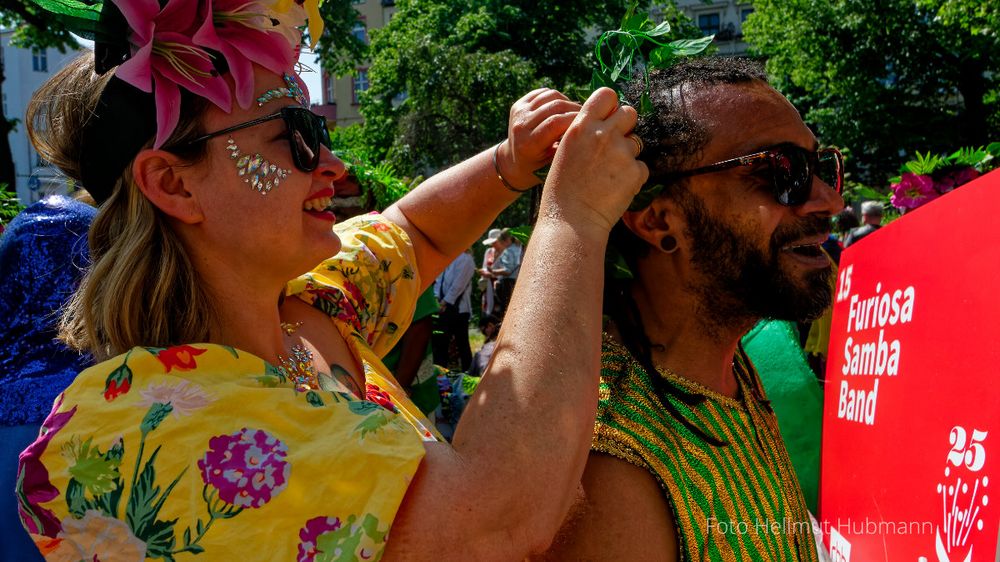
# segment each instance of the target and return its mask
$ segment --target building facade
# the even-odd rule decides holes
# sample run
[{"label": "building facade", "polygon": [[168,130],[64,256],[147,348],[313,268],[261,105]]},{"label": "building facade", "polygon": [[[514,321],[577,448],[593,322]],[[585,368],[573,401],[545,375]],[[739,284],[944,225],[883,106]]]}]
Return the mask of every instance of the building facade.
[{"label": "building facade", "polygon": [[15,169],[17,195],[22,204],[28,205],[51,193],[67,193],[67,187],[57,170],[42,159],[28,141],[25,120],[25,112],[30,98],[40,86],[77,55],[75,51],[60,52],[56,49],[27,49],[10,46],[13,30],[0,30],[0,52],[5,80],[2,85],[3,115],[8,119],[17,119],[18,123],[14,131],[10,132],[9,138]]},{"label": "building facade", "polygon": [[717,55],[724,56],[737,56],[745,54],[747,50],[747,44],[743,40],[742,24],[753,11],[753,7],[749,1],[731,0],[676,0],[677,7],[701,29],[704,35],[715,35],[714,45],[718,48]]},{"label": "building facade", "polygon": [[[313,108],[318,112],[324,114],[334,126],[343,127],[363,122],[360,112],[359,95],[369,88],[368,65],[364,63],[357,66],[353,75],[338,78],[322,71],[322,106]],[[359,18],[352,31],[353,36],[367,44],[369,40],[369,30],[381,28],[388,23],[396,9],[394,0],[352,0],[354,7],[359,12]]]}]

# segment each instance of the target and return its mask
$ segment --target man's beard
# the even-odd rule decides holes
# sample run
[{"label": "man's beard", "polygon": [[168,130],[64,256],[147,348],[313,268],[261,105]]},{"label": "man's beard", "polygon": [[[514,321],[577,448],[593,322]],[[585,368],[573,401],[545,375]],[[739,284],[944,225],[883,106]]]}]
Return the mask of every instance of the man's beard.
[{"label": "man's beard", "polygon": [[692,264],[701,275],[689,288],[700,296],[702,312],[708,325],[716,327],[745,327],[746,323],[762,318],[798,321],[812,320],[819,317],[832,302],[832,287],[830,283],[831,267],[810,271],[799,279],[797,274],[783,271],[781,261],[782,247],[805,238],[829,232],[831,224],[830,218],[810,215],[791,225],[778,227],[773,234],[766,252],[755,244],[752,239],[723,221],[711,216],[701,199],[686,190],[678,190],[677,200],[686,216],[687,224],[686,236],[692,241]]}]

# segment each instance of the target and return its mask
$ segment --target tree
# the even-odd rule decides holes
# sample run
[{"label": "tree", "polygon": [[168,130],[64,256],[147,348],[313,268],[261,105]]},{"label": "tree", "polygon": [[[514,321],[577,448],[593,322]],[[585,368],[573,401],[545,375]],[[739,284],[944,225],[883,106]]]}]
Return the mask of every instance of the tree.
[{"label": "tree", "polygon": [[754,0],[755,11],[745,23],[744,33],[754,52],[767,57],[768,69],[778,87],[800,110],[824,141],[850,150],[849,168],[859,179],[882,187],[914,150],[944,152],[963,146],[986,144],[1000,132],[999,74],[1000,66],[1000,29],[995,5],[977,0]]},{"label": "tree", "polygon": [[[629,0],[556,0],[545,2],[530,0],[400,0],[393,18],[385,28],[372,31],[370,77],[371,87],[361,98],[366,149],[373,159],[385,159],[404,175],[427,174],[473,155],[505,137],[510,105],[527,92],[539,86],[555,87],[580,100],[587,94],[594,63],[592,49],[600,30],[616,28]],[[524,224],[530,217],[529,198],[523,198],[500,218],[506,224]],[[671,3],[662,14],[682,32],[692,34],[692,26]]]},{"label": "tree", "polygon": [[[426,172],[462,159],[492,144],[504,136],[509,106],[520,96],[539,84],[554,87],[581,98],[586,92],[580,88],[589,83],[593,67],[592,48],[598,30],[615,27],[625,11],[626,0],[564,0],[545,2],[526,0],[401,0],[392,21],[383,29],[373,31],[370,72],[371,88],[361,100],[367,138],[375,157],[386,157],[404,173]],[[686,21],[673,7],[664,13],[672,21]]]},{"label": "tree", "polygon": [[[24,48],[43,48],[54,47],[64,53],[67,48],[78,49],[78,43],[63,25],[47,12],[38,8],[28,0],[0,0],[0,29],[16,29],[11,43]],[[11,191],[15,191],[16,176],[9,137],[19,120],[3,114],[3,108],[0,107],[0,183],[7,184]],[[0,57],[0,96],[5,78],[3,61]]]},{"label": "tree", "polygon": [[324,23],[324,32],[316,48],[317,52],[320,56],[320,64],[325,71],[338,76],[342,76],[354,71],[356,64],[366,59],[368,52],[368,45],[357,38],[352,34],[354,26],[359,22],[359,13],[353,6],[352,0],[325,0],[320,6],[320,10]]}]

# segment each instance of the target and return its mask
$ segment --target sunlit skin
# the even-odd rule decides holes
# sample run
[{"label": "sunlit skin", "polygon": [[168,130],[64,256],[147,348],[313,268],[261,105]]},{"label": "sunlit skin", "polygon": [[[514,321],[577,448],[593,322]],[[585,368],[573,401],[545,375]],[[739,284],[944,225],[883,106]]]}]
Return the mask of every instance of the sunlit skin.
[{"label": "sunlit skin", "polygon": [[[284,121],[277,119],[207,140],[207,158],[194,167],[203,173],[197,178],[214,187],[199,194],[206,217],[198,232],[201,243],[230,257],[231,262],[246,270],[233,273],[259,276],[271,274],[271,282],[282,285],[289,279],[309,270],[322,260],[337,253],[341,243],[331,228],[333,220],[302,210],[305,201],[322,193],[328,194],[345,174],[345,165],[327,149],[322,147],[319,166],[312,172],[304,172],[295,167],[290,150]],[[260,153],[264,158],[292,172],[279,186],[263,196],[244,182],[225,147],[230,135],[244,154]],[[213,131],[274,113],[282,107],[298,105],[295,100],[286,97],[270,101],[259,108],[255,102],[246,110],[236,106],[230,115],[212,107],[204,117],[204,131]],[[255,78],[258,91],[281,87],[285,84],[281,77],[258,67]],[[265,272],[261,271],[261,256],[267,256]],[[247,259],[231,259],[241,255]]]},{"label": "sunlit skin", "polygon": [[[818,143],[793,106],[773,88],[761,82],[740,88],[713,88],[692,96],[691,107],[696,114],[703,115],[712,140],[688,167],[694,168],[753,152],[785,142],[790,142],[810,150],[816,150]],[[843,208],[842,197],[815,177],[812,196],[805,204],[793,207],[779,205],[767,187],[768,178],[754,175],[752,167],[739,167],[728,170],[688,178],[689,190],[701,197],[713,215],[729,222],[745,235],[758,240],[761,248],[766,249],[775,229],[781,224],[789,224],[809,215],[833,216]],[[782,268],[789,273],[797,273],[799,279],[808,269],[829,268],[831,262],[824,256],[814,259],[782,251]],[[825,233],[800,240],[796,243],[822,243],[826,238]]]},{"label": "sunlit skin", "polygon": [[[684,213],[675,202],[663,196],[642,211],[626,213],[624,220],[630,229],[652,246],[648,255],[640,259],[632,294],[641,312],[645,331],[655,346],[652,361],[722,394],[735,397],[739,391],[732,365],[739,339],[758,319],[749,314],[715,321],[706,320],[706,306],[697,290],[713,274],[691,262],[697,251],[688,235]],[[591,452],[581,483],[580,495],[546,560],[602,560],[675,561],[679,559],[678,538],[670,507],[658,483],[649,472],[609,455]],[[764,82],[745,85],[728,85],[684,93],[690,114],[706,126],[709,142],[682,167],[690,170],[787,142],[812,150],[818,143],[793,106]],[[814,177],[810,199],[800,207],[781,206],[768,188],[767,180],[746,166],[690,177],[686,185],[692,194],[703,201],[709,215],[735,229],[749,243],[768,253],[775,231],[836,214],[843,206],[842,198],[830,187]],[[800,288],[807,288],[806,278],[831,267],[828,259],[781,250],[777,261],[783,273]],[[825,231],[782,245],[817,244],[826,239]],[[670,254],[659,249],[660,241],[667,235],[677,238],[678,249]],[[709,256],[719,264],[730,256]]]},{"label": "sunlit skin", "polygon": [[[338,252],[342,243],[333,231],[334,215],[304,209],[308,200],[335,194],[337,183],[345,177],[345,165],[323,146],[318,166],[312,173],[296,169],[288,143],[285,123],[278,119],[208,139],[204,158],[190,165],[163,150],[144,150],[136,159],[135,173],[145,194],[169,217],[215,307],[216,317],[226,319],[212,329],[212,343],[223,343],[257,355],[276,365],[292,344],[300,342],[313,353],[318,371],[330,373],[332,365],[340,365],[355,381],[343,380],[349,388],[363,388],[362,372],[344,340],[325,316],[297,299],[288,299],[279,314],[278,300],[288,280],[306,272]],[[264,196],[244,182],[226,146],[230,136],[245,154],[259,153],[266,159],[292,172],[279,185]],[[290,98],[278,98],[259,107],[255,103],[245,110],[236,104],[229,115],[211,105],[202,118],[202,131],[215,131],[273,113],[296,102]],[[254,72],[258,91],[284,86],[282,77],[256,67]],[[280,321],[304,322],[294,340],[279,328]]]},{"label": "sunlit skin", "polygon": [[[730,368],[738,340],[758,319],[751,316],[724,319],[729,323],[720,332],[707,333],[698,294],[688,288],[699,286],[706,275],[692,264],[691,257],[696,250],[685,233],[686,225],[684,213],[669,199],[660,198],[643,212],[625,214],[625,218],[639,235],[656,247],[664,235],[675,236],[679,250],[670,255],[655,251],[640,261],[639,281],[633,285],[633,294],[642,310],[645,327],[652,341],[662,344],[667,351],[654,352],[654,360],[725,394],[735,393],[736,384]],[[683,168],[692,169],[786,142],[814,150],[818,142],[792,105],[771,87],[762,82],[739,86],[721,86],[688,95],[688,106],[695,117],[705,123],[710,140]],[[727,223],[763,251],[768,251],[772,235],[780,225],[792,225],[810,215],[831,216],[843,207],[842,198],[831,188],[814,177],[811,197],[804,205],[789,207],[779,204],[767,186],[767,178],[755,176],[751,167],[739,167],[686,179],[689,191],[702,200],[712,216]],[[805,287],[805,275],[831,266],[828,258],[809,258],[783,251],[779,258],[780,267],[799,287]],[[821,243],[826,234],[816,234],[795,243]]]}]

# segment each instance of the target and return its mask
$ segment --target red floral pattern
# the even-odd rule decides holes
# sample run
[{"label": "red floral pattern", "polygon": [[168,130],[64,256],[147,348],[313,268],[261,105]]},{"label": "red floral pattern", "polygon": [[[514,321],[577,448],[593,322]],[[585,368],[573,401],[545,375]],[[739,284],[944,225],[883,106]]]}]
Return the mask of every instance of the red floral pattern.
[{"label": "red floral pattern", "polygon": [[157,359],[163,364],[168,374],[173,369],[180,371],[189,371],[195,369],[197,365],[195,357],[204,353],[206,350],[202,349],[198,349],[189,345],[181,345],[159,351],[156,355]]}]

